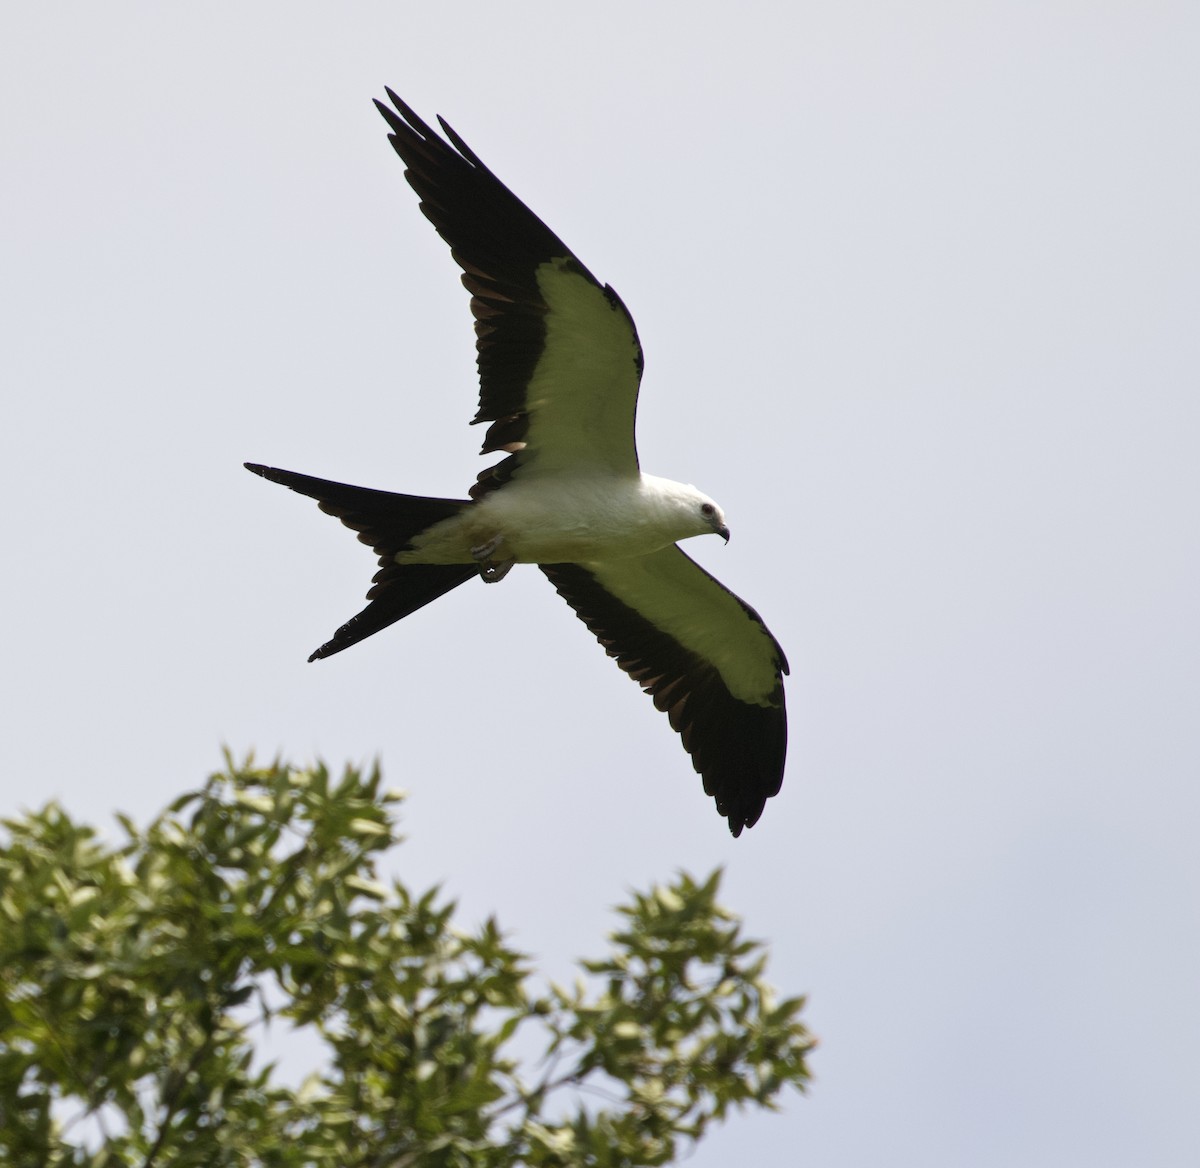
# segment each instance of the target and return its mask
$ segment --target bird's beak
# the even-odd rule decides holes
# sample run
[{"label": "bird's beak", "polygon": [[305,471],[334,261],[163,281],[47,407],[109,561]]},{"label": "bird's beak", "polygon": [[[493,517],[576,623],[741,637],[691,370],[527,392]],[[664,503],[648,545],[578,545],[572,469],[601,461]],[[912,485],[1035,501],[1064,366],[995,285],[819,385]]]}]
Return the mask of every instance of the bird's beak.
[{"label": "bird's beak", "polygon": [[716,533],[720,535],[726,544],[729,542],[731,533],[728,526],[722,526],[716,530]]}]

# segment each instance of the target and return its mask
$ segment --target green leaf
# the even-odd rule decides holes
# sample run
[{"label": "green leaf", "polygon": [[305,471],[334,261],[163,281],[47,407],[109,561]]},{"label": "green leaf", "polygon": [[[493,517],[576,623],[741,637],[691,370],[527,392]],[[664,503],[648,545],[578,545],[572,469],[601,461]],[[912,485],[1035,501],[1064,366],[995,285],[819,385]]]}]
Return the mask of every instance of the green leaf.
[{"label": "green leaf", "polygon": [[[606,955],[585,960],[573,989],[533,985],[530,967],[493,918],[464,931],[439,890],[381,883],[373,866],[384,848],[396,842],[396,794],[384,789],[380,772],[344,768],[331,793],[329,769],[237,764],[226,751],[226,769],[175,800],[144,830],[122,816],[123,843],[112,848],[53,804],[3,823],[0,864],[0,1165],[25,1165],[328,1168],[371,1162],[456,1167],[665,1164],[735,1107],[774,1108],[787,1088],[804,1089],[812,1040],[799,1020],[803,998],[771,999],[762,944],[740,938],[738,920],[717,902],[720,870],[699,882],[685,873],[622,904]],[[261,1056],[262,1038],[288,1026],[305,1032],[312,1069],[297,1086]],[[535,1043],[547,1060],[526,1066],[506,1052]],[[61,1117],[105,1116],[89,1129]]]}]

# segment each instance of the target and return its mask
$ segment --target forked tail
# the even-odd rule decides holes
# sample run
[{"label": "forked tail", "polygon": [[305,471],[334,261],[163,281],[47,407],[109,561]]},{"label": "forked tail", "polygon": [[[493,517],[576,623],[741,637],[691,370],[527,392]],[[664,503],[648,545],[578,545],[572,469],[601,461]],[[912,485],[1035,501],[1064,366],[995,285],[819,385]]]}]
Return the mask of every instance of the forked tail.
[{"label": "forked tail", "polygon": [[395,554],[409,548],[419,534],[471,505],[468,501],[421,497],[376,490],[326,480],[281,469],[246,463],[247,470],[317,500],[321,509],[357,532],[359,540],[371,546],[379,557],[379,567],[367,596],[370,603],[336,631],[333,637],[310,655],[309,662],[333,655],[397,621],[478,574],[477,566],[470,564],[431,565],[395,563]]}]

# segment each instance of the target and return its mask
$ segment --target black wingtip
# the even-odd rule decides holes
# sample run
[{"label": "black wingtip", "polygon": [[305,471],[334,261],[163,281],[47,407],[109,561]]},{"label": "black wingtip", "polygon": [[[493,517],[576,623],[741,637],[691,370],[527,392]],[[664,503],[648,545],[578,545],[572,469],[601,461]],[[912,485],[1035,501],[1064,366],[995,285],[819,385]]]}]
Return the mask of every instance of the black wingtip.
[{"label": "black wingtip", "polygon": [[402,120],[399,116],[396,111],[377,99],[373,99],[375,105],[378,111],[387,123],[393,134],[401,133],[407,128]]},{"label": "black wingtip", "polygon": [[330,657],[351,644],[355,643],[355,639],[349,639],[346,635],[348,630],[352,630],[357,618],[353,619],[340,627],[332,638],[321,645],[311,653],[307,659],[307,664]]},{"label": "black wingtip", "polygon": [[322,481],[293,472],[274,467],[247,462],[242,465],[252,473],[267,480],[304,493],[303,486],[308,483],[321,483]]},{"label": "black wingtip", "polygon": [[[314,650],[307,659],[308,664],[334,655],[370,634],[361,632],[354,636],[354,624],[353,620],[340,627],[334,637]],[[347,629],[351,635],[347,637]]]},{"label": "black wingtip", "polygon": [[377,99],[373,99],[376,107],[391,129],[394,136],[414,135],[425,142],[437,137],[429,126],[417,115],[414,109],[405,102],[389,87],[385,86],[385,92],[395,108],[391,108]]}]

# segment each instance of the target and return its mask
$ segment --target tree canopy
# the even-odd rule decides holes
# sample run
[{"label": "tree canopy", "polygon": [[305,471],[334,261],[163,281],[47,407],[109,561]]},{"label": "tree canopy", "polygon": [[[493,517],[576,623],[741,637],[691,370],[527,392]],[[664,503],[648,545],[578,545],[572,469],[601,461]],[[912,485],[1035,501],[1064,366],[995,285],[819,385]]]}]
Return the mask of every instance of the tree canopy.
[{"label": "tree canopy", "polygon": [[[54,804],[5,822],[0,842],[0,1162],[15,1168],[153,1168],[400,1168],[404,1166],[623,1166],[668,1164],[733,1107],[773,1107],[786,1087],[804,1088],[812,1040],[799,1019],[802,999],[776,1000],[763,979],[766,952],[718,902],[719,870],[701,881],[684,874],[623,904],[605,955],[584,962],[573,987],[541,983],[492,918],[470,931],[454,926],[455,907],[436,888],[420,892],[380,879],[379,859],[397,843],[397,794],[384,789],[379,772],[227,764],[225,770],[176,800],[144,830],[118,815],[123,839],[111,844]],[[266,1026],[299,1028],[316,1036],[324,1056],[318,1070],[296,1086],[256,1046]]]}]

